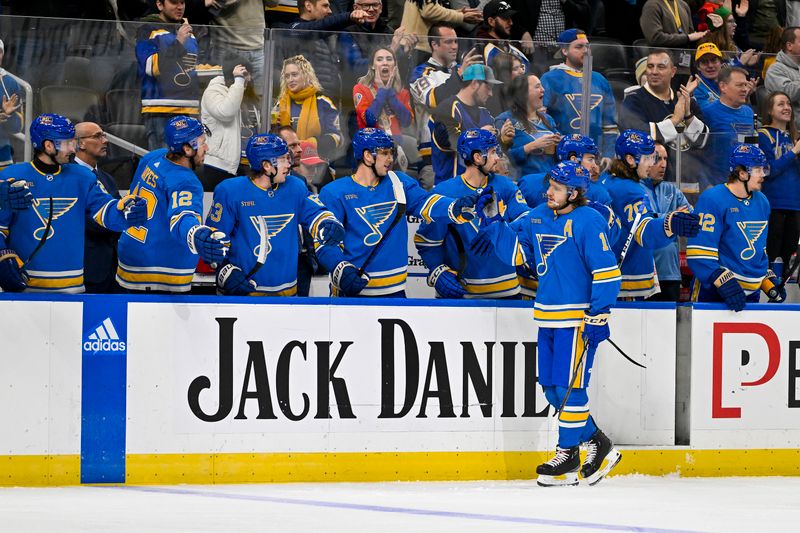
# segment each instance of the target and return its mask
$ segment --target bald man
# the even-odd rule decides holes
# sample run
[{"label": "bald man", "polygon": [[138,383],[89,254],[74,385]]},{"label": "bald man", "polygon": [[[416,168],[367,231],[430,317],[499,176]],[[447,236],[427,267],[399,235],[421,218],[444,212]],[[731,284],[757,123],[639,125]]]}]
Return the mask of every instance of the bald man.
[{"label": "bald man", "polygon": [[[98,225],[91,218],[87,218],[85,240],[84,267],[84,283],[87,293],[116,293],[122,291],[115,279],[117,264],[117,242],[121,233],[111,231]],[[108,140],[105,133],[98,124],[91,122],[76,123],[77,149],[74,162],[91,170],[108,193],[116,198],[121,198],[113,177],[98,167],[98,161],[106,156],[108,151]]]}]

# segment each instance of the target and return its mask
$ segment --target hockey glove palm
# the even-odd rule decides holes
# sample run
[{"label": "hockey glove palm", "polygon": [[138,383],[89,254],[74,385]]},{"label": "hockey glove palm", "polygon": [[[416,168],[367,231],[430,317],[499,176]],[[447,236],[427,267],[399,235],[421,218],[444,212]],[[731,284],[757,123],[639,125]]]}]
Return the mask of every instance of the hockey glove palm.
[{"label": "hockey glove palm", "polygon": [[737,312],[741,311],[745,308],[746,302],[746,295],[731,271],[723,268],[718,268],[712,275],[712,282],[730,310]]},{"label": "hockey glove palm", "polygon": [[587,313],[584,317],[584,321],[583,338],[586,344],[590,346],[597,346],[610,337],[610,330],[608,324],[609,313],[601,313],[591,314]]},{"label": "hockey glove palm", "polygon": [[206,226],[200,225],[196,225],[191,228],[187,235],[187,242],[192,253],[199,254],[203,261],[213,266],[222,263],[226,257],[229,245],[229,241],[225,240],[225,235],[221,232],[217,232]]},{"label": "hockey glove palm", "polygon": [[0,250],[0,287],[6,292],[19,292],[23,290],[27,287],[27,279],[20,267],[21,263],[20,259],[14,251],[9,249]]},{"label": "hockey glove palm", "polygon": [[33,196],[27,186],[27,181],[17,181],[11,180],[0,182],[0,209],[18,211],[22,211],[28,208],[32,205]]},{"label": "hockey glove palm", "polygon": [[365,274],[361,276],[358,275],[358,270],[353,264],[346,261],[341,261],[335,268],[332,274],[332,281],[334,286],[346,296],[357,296],[367,285],[369,281],[369,277]]},{"label": "hockey glove palm", "polygon": [[218,270],[216,278],[216,284],[220,292],[225,295],[229,295],[240,296],[249,294],[257,288],[255,281],[247,279],[243,271],[231,263],[227,263]]},{"label": "hockey glove palm", "polygon": [[781,285],[781,281],[772,270],[768,270],[768,273],[766,277],[762,282],[761,289],[767,296],[769,298],[769,302],[776,303],[783,303],[787,297],[787,292],[784,286]]},{"label": "hockey glove palm", "polygon": [[428,285],[435,288],[436,292],[443,298],[450,299],[462,299],[466,292],[464,288],[458,281],[455,271],[442,264],[430,272],[427,281]]},{"label": "hockey glove palm", "polygon": [[337,220],[333,218],[326,218],[319,223],[317,234],[318,241],[323,245],[337,245],[343,242],[345,235],[345,230],[342,224]]},{"label": "hockey glove palm", "polygon": [[666,235],[670,237],[674,235],[689,237],[693,237],[697,235],[700,229],[700,219],[699,215],[682,211],[672,211],[666,215],[664,222],[664,228]]},{"label": "hockey glove palm", "polygon": [[117,209],[121,211],[129,227],[137,227],[145,224],[148,217],[148,206],[146,198],[130,195],[124,197],[117,202]]},{"label": "hockey glove palm", "polygon": [[475,206],[479,198],[477,194],[470,194],[457,199],[450,204],[450,218],[454,221],[459,224],[471,221],[475,216]]}]

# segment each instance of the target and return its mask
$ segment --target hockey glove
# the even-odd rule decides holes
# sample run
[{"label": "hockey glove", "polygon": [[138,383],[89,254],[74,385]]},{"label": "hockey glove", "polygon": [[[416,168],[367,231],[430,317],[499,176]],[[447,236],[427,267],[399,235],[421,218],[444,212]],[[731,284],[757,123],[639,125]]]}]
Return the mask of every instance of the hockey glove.
[{"label": "hockey glove", "polygon": [[711,279],[718,292],[725,302],[727,307],[731,310],[737,312],[741,311],[745,308],[746,302],[746,295],[731,271],[723,268],[719,268],[712,274]]},{"label": "hockey glove", "polygon": [[450,204],[450,219],[459,224],[471,221],[475,216],[475,206],[479,198],[477,194],[470,194],[457,199]]},{"label": "hockey glove", "polygon": [[225,239],[225,233],[215,231],[211,228],[203,225],[195,225],[187,232],[187,241],[190,251],[195,254],[199,254],[204,261],[213,267],[218,264],[222,263],[226,257],[230,243]]},{"label": "hockey glove", "polygon": [[358,270],[353,264],[346,261],[341,261],[334,269],[332,276],[333,285],[342,292],[344,296],[357,296],[367,285],[370,277],[365,274],[361,276],[358,275]]},{"label": "hockey glove", "polygon": [[435,287],[436,292],[443,298],[450,299],[462,299],[466,292],[463,286],[459,283],[455,272],[443,263],[431,271],[426,281],[430,287]]},{"label": "hockey glove", "polygon": [[479,227],[484,227],[503,219],[500,213],[497,198],[491,186],[489,186],[483,191],[478,200],[476,207],[476,212],[479,219]]},{"label": "hockey glove", "polygon": [[785,286],[781,286],[781,281],[772,270],[768,270],[767,276],[766,276],[761,285],[761,290],[766,294],[769,299],[769,302],[774,303],[783,303],[787,297],[787,293]]},{"label": "hockey glove", "polygon": [[23,290],[27,287],[27,279],[21,268],[21,262],[14,250],[8,249],[0,250],[0,288],[6,292],[19,292]]},{"label": "hockey glove", "polygon": [[225,295],[230,295],[239,296],[248,295],[257,288],[255,281],[247,279],[243,271],[231,263],[227,263],[220,268],[217,272],[216,283],[218,291]]},{"label": "hockey glove", "polygon": [[496,224],[483,225],[481,222],[481,226],[477,235],[470,243],[470,251],[475,255],[479,257],[488,257],[492,255],[494,251],[494,242],[497,237]]},{"label": "hockey glove", "polygon": [[17,181],[11,180],[0,182],[0,209],[18,211],[22,211],[28,208],[32,205],[33,196],[28,187],[26,181]]},{"label": "hockey glove", "polygon": [[700,229],[700,219],[699,215],[682,211],[672,211],[665,216],[664,225],[665,234],[669,237],[675,235],[689,237],[693,237],[697,235]]},{"label": "hockey glove", "polygon": [[329,217],[321,221],[318,226],[317,238],[321,245],[337,245],[343,242],[345,235],[345,230],[342,224],[338,220]]},{"label": "hockey glove", "polygon": [[145,224],[148,217],[147,200],[142,197],[129,195],[124,197],[117,202],[117,209],[121,211],[129,227],[137,227]]},{"label": "hockey glove", "polygon": [[610,332],[608,324],[609,313],[600,313],[590,314],[587,312],[584,317],[584,321],[583,338],[585,343],[590,346],[597,346],[610,337]]}]

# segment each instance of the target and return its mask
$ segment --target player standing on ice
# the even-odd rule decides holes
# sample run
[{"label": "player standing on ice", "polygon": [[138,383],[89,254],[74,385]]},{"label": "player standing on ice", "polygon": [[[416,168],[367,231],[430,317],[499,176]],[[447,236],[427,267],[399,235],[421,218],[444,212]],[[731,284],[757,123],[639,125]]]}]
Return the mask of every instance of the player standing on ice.
[{"label": "player standing on ice", "polygon": [[[356,274],[355,266],[348,263],[339,268],[343,255],[338,245],[343,241],[345,232],[343,227],[315,196],[308,196],[307,186],[301,178],[289,175],[291,165],[287,143],[280,137],[272,134],[257,134],[248,139],[246,154],[251,167],[250,175],[226,179],[217,186],[214,192],[214,201],[206,222],[231,237],[231,247],[227,259],[217,272],[217,286],[223,294],[236,295],[294,296],[297,292],[297,273],[299,249],[298,225],[308,230],[314,241],[315,255],[327,270],[343,272],[336,281],[337,287],[346,295],[357,294],[366,284],[366,280]],[[260,268],[266,262],[269,266]]]},{"label": "player standing on ice", "polygon": [[[573,161],[558,163],[550,170],[546,204],[541,204],[510,225],[498,217],[488,217],[480,201],[477,213],[481,220],[481,231],[471,247],[477,255],[493,254],[510,265],[528,264],[540,276],[533,317],[538,325],[538,356],[539,381],[550,404],[558,411],[558,443],[555,457],[537,467],[539,486],[578,485],[578,470],[591,485],[598,482],[621,460],[621,455],[595,423],[589,412],[587,389],[596,348],[610,336],[607,320],[620,288],[621,274],[606,234],[607,221],[595,210],[587,206],[588,171]],[[587,444],[587,456],[582,466],[578,448],[582,442]]]},{"label": "player standing on ice", "polygon": [[705,302],[724,302],[729,309],[737,312],[743,310],[747,302],[759,302],[760,290],[767,294],[771,302],[783,302],[787,297],[786,291],[776,274],[769,270],[769,263],[766,251],[767,229],[770,213],[769,202],[761,190],[764,179],[769,172],[766,156],[759,147],[747,144],[737,144],[730,153],[730,173],[727,183],[714,186],[702,193],[695,208],[701,218],[701,230],[697,236],[689,240],[687,248],[687,261],[695,276],[692,293],[692,301]]}]

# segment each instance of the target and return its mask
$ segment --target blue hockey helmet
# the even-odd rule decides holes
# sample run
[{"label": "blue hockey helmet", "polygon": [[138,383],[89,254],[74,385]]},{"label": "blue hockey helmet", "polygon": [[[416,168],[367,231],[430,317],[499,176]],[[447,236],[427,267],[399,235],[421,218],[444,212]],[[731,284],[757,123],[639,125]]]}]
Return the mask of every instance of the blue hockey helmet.
[{"label": "blue hockey helmet", "polygon": [[378,149],[394,149],[394,141],[384,130],[376,128],[369,127],[358,130],[353,137],[352,142],[354,156],[356,161],[362,161],[364,149],[368,151],[375,157]]},{"label": "blue hockey helmet", "polygon": [[562,137],[557,146],[556,152],[559,161],[567,161],[573,154],[580,160],[584,154],[591,154],[597,156],[600,154],[596,144],[590,137],[578,134],[572,134]]},{"label": "blue hockey helmet", "polygon": [[49,140],[53,142],[58,150],[60,145],[60,141],[70,140],[75,138],[76,134],[74,124],[67,118],[57,114],[42,114],[35,118],[31,124],[29,131],[33,148],[39,150],[44,149],[44,141]]},{"label": "blue hockey helmet", "polygon": [[206,134],[206,130],[200,121],[194,118],[186,116],[175,116],[169,120],[165,127],[164,134],[166,144],[171,152],[179,153],[183,154],[183,144],[189,144],[193,149],[197,150],[199,146],[197,139]]},{"label": "blue hockey helmet", "polygon": [[288,145],[280,136],[272,134],[254,134],[248,141],[245,149],[245,153],[251,168],[255,172],[262,172],[263,167],[262,162],[269,161],[272,165],[277,167],[277,160],[282,156],[288,154]]},{"label": "blue hockey helmet", "polygon": [[731,173],[739,166],[744,167],[749,172],[756,167],[760,167],[764,169],[765,176],[769,174],[769,167],[766,156],[759,146],[751,144],[739,143],[734,146],[731,152],[729,160]]},{"label": "blue hockey helmet", "polygon": [[476,129],[472,128],[465,131],[460,135],[457,144],[457,151],[460,157],[466,162],[471,162],[473,153],[478,152],[485,156],[490,149],[498,146],[498,142],[496,136],[490,131],[483,129]]},{"label": "blue hockey helmet", "polygon": [[588,188],[589,184],[589,172],[577,162],[567,160],[558,163],[552,167],[548,174],[549,179],[551,179],[566,186],[570,192],[575,189],[580,189],[585,192]]},{"label": "blue hockey helmet", "polygon": [[640,130],[629,129],[622,132],[617,139],[615,145],[616,156],[623,161],[627,155],[633,156],[635,163],[638,165],[642,156],[652,155],[655,151],[655,144],[652,138],[646,133]]}]

